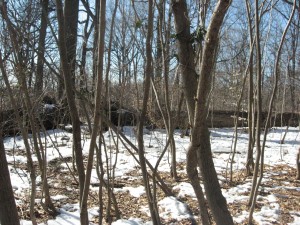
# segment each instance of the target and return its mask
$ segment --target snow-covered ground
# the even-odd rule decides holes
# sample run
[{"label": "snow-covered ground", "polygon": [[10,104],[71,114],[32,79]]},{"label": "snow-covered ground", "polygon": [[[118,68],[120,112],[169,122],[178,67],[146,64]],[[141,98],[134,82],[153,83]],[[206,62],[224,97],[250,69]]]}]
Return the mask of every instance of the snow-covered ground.
[{"label": "snow-covered ground", "polygon": [[[274,128],[269,133],[266,145],[265,160],[265,164],[272,166],[280,166],[287,165],[295,168],[296,160],[296,151],[299,146],[300,137],[299,132],[299,128],[290,128],[283,144],[279,144],[286,128]],[[15,194],[19,196],[28,196],[30,185],[29,180],[29,175],[26,170],[12,166],[17,163],[26,164],[26,156],[17,152],[25,150],[22,138],[17,136],[17,137],[5,139],[5,147],[9,164],[12,183]],[[299,199],[300,205],[300,189],[299,184],[292,186],[287,182],[282,182],[281,186],[265,187],[263,196],[258,195],[258,201],[262,206],[254,212],[254,220],[259,224],[273,224],[277,221],[281,214],[281,210],[279,202],[279,196],[271,190],[280,189],[286,190],[291,189],[299,194],[294,197]],[[192,187],[188,182],[178,182],[172,189],[178,193],[178,197],[166,197],[158,201],[161,218],[171,218],[177,221],[192,217],[186,204],[179,200],[179,198],[186,197],[194,199],[195,197]],[[211,129],[211,142],[215,166],[219,175],[219,179],[221,184],[226,181],[224,175],[228,165],[229,152],[231,151],[233,140],[233,128]],[[117,159],[115,154],[116,150],[115,143],[112,138],[117,136],[107,131],[104,135],[111,162],[117,161],[115,173],[116,178],[136,179],[127,175],[134,169],[138,167],[138,164],[123,145],[119,142]],[[61,130],[48,131],[47,136],[42,138],[46,146],[46,156],[48,162],[63,157],[72,157],[72,135]],[[146,153],[146,157],[154,166],[164,147],[166,140],[166,133],[162,130],[149,131],[144,133],[144,141]],[[244,182],[222,190],[228,204],[238,202],[242,202],[245,206],[249,198],[249,193],[251,189],[251,179],[245,179]],[[59,208],[60,214],[54,219],[48,220],[47,224],[51,225],[66,224],[80,224],[79,219],[79,208],[78,204],[68,203]],[[248,134],[241,128],[238,134],[237,150],[238,154],[235,155],[233,171],[241,170],[245,168],[246,154],[248,143]],[[181,138],[179,130],[175,135],[178,162],[185,162],[187,148],[189,143],[189,137]],[[115,192],[129,192],[133,198],[138,198],[145,193],[143,186],[132,187],[128,186],[115,188]],[[128,219],[124,219],[113,222],[113,225],[130,224],[138,225],[141,224],[151,224],[151,221],[145,221],[140,218],[131,218],[128,214]],[[249,213],[247,207],[243,207],[232,215],[237,224],[241,223],[247,219]],[[170,164],[169,155],[168,151],[160,163],[159,172],[170,172]],[[130,127],[124,127],[124,134],[133,144],[137,145],[133,129]],[[300,224],[300,211],[290,212],[290,216],[294,218],[290,225]],[[85,135],[82,142],[84,154],[88,154],[89,144],[89,136]],[[68,201],[67,196],[63,195],[52,196],[53,201]],[[266,172],[263,179],[263,183],[271,182],[271,173]],[[97,216],[97,206],[89,209],[90,217]],[[95,183],[99,182],[96,171],[93,170],[91,183]],[[140,207],[141,213],[150,214],[146,203]],[[22,204],[22,198],[17,198],[17,204]],[[31,222],[22,220],[22,224],[31,224]],[[67,170],[66,164],[60,165]],[[184,167],[179,173],[185,173]],[[33,156],[34,161],[38,160]],[[281,171],[283,175],[286,171]]]}]

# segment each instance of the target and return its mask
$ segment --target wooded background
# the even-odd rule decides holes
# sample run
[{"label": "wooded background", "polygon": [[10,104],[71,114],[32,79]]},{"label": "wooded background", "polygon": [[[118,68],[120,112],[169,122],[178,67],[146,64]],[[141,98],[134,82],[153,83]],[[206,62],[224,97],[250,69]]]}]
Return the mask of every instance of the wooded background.
[{"label": "wooded background", "polygon": [[[72,124],[73,143],[80,190],[81,224],[88,224],[87,206],[88,190],[95,152],[100,146],[96,138],[100,130],[126,125],[137,126],[138,143],[137,148],[153,224],[161,224],[154,198],[155,192],[150,188],[149,167],[144,155],[143,138],[143,126],[165,128],[169,135],[168,145],[172,153],[172,164],[171,175],[176,181],[176,147],[172,135],[175,127],[183,130],[191,129],[191,144],[187,157],[187,172],[198,198],[203,223],[208,224],[207,206],[217,224],[234,224],[220,190],[211,155],[208,127],[245,126],[249,135],[249,149],[246,173],[255,177],[250,203],[253,207],[260,181],[257,177],[265,141],[260,142],[261,129],[266,133],[271,126],[298,126],[300,71],[299,31],[300,27],[300,9],[298,0],[243,0],[239,1],[219,0],[154,0],[144,1],[128,0],[100,1],[78,0],[1,0],[0,50],[0,98],[1,126],[5,134],[20,133],[26,141],[29,131],[33,137],[33,148],[29,143],[25,143],[32,183],[31,215],[33,223],[36,224],[34,213],[35,180],[36,172],[31,157],[32,148],[39,159],[39,170],[45,175],[43,152],[39,135],[40,130],[62,127],[68,123]],[[87,124],[92,137],[87,165],[83,163],[81,140],[81,124]],[[55,214],[55,209],[51,202],[46,175],[44,179],[45,203],[48,212]],[[197,167],[204,181],[208,206],[203,204],[203,193],[199,183]],[[158,175],[150,168],[160,185],[164,186]],[[257,149],[256,161],[254,164],[253,147]]]}]

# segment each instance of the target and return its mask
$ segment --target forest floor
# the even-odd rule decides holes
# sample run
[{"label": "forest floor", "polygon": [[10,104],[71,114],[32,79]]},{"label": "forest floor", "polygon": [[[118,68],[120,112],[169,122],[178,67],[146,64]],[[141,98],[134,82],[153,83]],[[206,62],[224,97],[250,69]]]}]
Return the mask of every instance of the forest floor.
[{"label": "forest floor", "polygon": [[[266,147],[264,173],[261,186],[258,195],[254,215],[254,224],[300,224],[300,181],[295,180],[296,174],[295,164],[296,153],[299,143],[299,128],[290,128],[283,145],[279,143],[286,128],[277,128],[269,132]],[[114,187],[113,193],[118,204],[116,208],[106,188],[103,188],[103,207],[104,224],[109,224],[110,220],[113,225],[128,224],[151,224],[148,205],[144,188],[141,171],[138,164],[123,145],[119,144],[117,154],[114,134],[108,132],[104,134],[107,145],[107,153],[103,154],[104,164],[111,168],[115,162],[114,180],[109,180]],[[67,142],[62,140],[66,135],[71,138],[71,134],[59,130],[49,131],[44,143],[47,147],[48,170],[47,174],[53,203],[60,213],[55,219],[44,211],[40,202],[42,186],[40,175],[38,179],[38,191],[36,199],[36,214],[39,224],[55,225],[60,224],[79,224],[79,207],[78,203],[79,195],[78,183],[71,174],[73,174],[71,139]],[[227,201],[229,209],[233,217],[235,224],[247,224],[249,212],[248,202],[252,186],[252,177],[246,177],[245,164],[248,136],[241,128],[239,135],[236,154],[233,166],[233,182],[229,183],[228,160],[232,146],[233,128],[211,130],[211,139],[214,161],[223,194]],[[170,176],[169,153],[164,156],[159,168],[159,174],[163,180],[173,192],[175,196],[166,196],[158,186],[156,195],[162,224],[199,224],[199,210],[195,195],[185,172],[185,155],[189,141],[188,137],[181,138],[178,131],[175,135],[177,150],[177,164],[178,180],[176,181]],[[21,137],[5,138],[5,146],[10,169],[12,182],[20,217],[23,225],[31,224],[29,216],[29,201],[30,187],[29,176],[26,166],[26,156]],[[147,159],[154,165],[163,149],[167,135],[161,130],[146,132],[144,137],[146,154]],[[97,224],[99,219],[99,188],[100,184],[96,169],[93,169],[88,206],[91,224]],[[131,128],[126,128],[124,133],[135,145],[136,141]],[[88,152],[89,136],[83,137],[84,154]],[[37,167],[36,156],[32,156]],[[106,174],[104,178],[108,182]]]}]

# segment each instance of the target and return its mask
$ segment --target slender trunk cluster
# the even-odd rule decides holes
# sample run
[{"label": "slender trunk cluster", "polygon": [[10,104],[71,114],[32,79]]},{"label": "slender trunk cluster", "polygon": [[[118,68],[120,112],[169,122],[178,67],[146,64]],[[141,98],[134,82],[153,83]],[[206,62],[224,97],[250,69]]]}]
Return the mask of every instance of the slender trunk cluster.
[{"label": "slender trunk cluster", "polygon": [[101,104],[102,101],[101,96],[102,92],[103,72],[104,48],[105,40],[104,42],[105,37],[106,13],[105,14],[106,8],[106,0],[101,0],[100,5],[99,30],[100,32],[98,44],[98,53],[97,72],[97,76],[96,80],[97,82],[96,89],[95,102],[94,117],[93,121],[94,121],[91,138],[89,152],[85,179],[83,193],[81,197],[81,208],[80,206],[81,211],[80,216],[81,220],[81,224],[88,224],[87,203],[90,184],[91,174],[93,166],[94,151],[96,147],[96,142],[99,131],[100,126]]},{"label": "slender trunk cluster", "polygon": [[[278,87],[279,77],[279,63],[282,51],[284,41],[289,27],[292,21],[296,8],[296,0],[295,0],[291,14],[284,31],[282,35],[278,50],[277,50],[275,63],[274,70],[274,84],[270,101],[269,105],[267,118],[265,122],[263,142],[261,147],[260,135],[260,131],[261,123],[260,116],[262,105],[261,86],[262,78],[261,63],[260,40],[260,31],[259,26],[258,1],[256,1],[255,8],[255,13],[256,41],[257,61],[258,65],[257,70],[258,75],[257,78],[257,85],[258,89],[257,96],[258,97],[257,106],[258,114],[256,130],[256,145],[257,153],[255,163],[255,167],[253,177],[252,188],[249,201],[250,208],[249,221],[250,225],[252,223],[253,215],[259,188],[264,174],[264,159],[265,147],[268,131],[270,124],[274,103],[276,96]],[[258,177],[258,172],[259,174],[259,180]]]},{"label": "slender trunk cluster", "polygon": [[144,84],[144,93],[142,107],[142,111],[140,112],[137,130],[138,152],[141,169],[142,170],[143,180],[148,200],[148,204],[153,224],[157,225],[161,224],[158,212],[157,203],[156,205],[155,197],[151,189],[150,184],[150,180],[147,173],[147,169],[146,165],[144,144],[143,137],[143,133],[147,110],[147,106],[149,97],[150,85],[151,78],[153,75],[153,69],[152,65],[153,61],[152,56],[152,52],[151,47],[152,49],[153,27],[153,1],[149,0],[148,5],[148,27],[146,41],[146,64]]}]

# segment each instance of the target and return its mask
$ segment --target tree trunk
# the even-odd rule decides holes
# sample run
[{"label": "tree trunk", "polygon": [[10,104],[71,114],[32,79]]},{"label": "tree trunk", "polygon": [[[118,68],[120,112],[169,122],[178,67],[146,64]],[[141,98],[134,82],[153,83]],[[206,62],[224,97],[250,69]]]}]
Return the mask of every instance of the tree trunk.
[{"label": "tree trunk", "polygon": [[138,153],[143,177],[143,181],[145,188],[148,200],[148,204],[151,216],[152,221],[154,225],[161,225],[157,207],[157,203],[154,201],[154,197],[150,187],[149,177],[147,173],[147,169],[146,164],[144,147],[143,132],[143,128],[146,117],[148,101],[149,97],[150,85],[150,79],[153,75],[152,61],[152,46],[153,24],[153,0],[149,0],[148,4],[148,28],[146,42],[146,66],[144,84],[144,93],[142,106],[142,110],[140,114],[139,119],[137,130]]},{"label": "tree trunk", "polygon": [[207,224],[207,225],[211,224],[211,222],[209,216],[205,198],[202,188],[200,185],[200,181],[198,172],[197,167],[197,157],[195,157],[196,151],[198,149],[192,148],[194,149],[190,148],[189,149],[187,153],[187,164],[186,168],[189,179],[194,190],[196,195],[200,211],[201,221],[202,224]]},{"label": "tree trunk", "polygon": [[19,225],[20,223],[16,205],[14,197],[14,195],[11,183],[9,171],[4,148],[2,136],[2,131],[0,131],[0,172],[1,170],[0,183],[0,223],[3,225]]},{"label": "tree trunk", "polygon": [[45,44],[45,40],[46,36],[48,11],[49,0],[43,0],[41,1],[42,7],[41,18],[41,22],[39,34],[38,49],[37,48],[38,53],[37,66],[36,73],[36,77],[34,89],[35,89],[35,93],[38,97],[42,92],[43,88],[43,72],[44,62]]},{"label": "tree trunk", "polygon": [[200,77],[198,83],[195,112],[194,126],[192,132],[192,140],[190,148],[196,150],[198,163],[202,175],[208,203],[214,218],[217,224],[233,224],[233,220],[227,207],[226,199],[223,197],[212,158],[209,129],[206,124],[206,119],[208,111],[208,97],[211,87],[212,75],[216,52],[219,40],[219,34],[223,21],[225,15],[231,2],[228,0],[219,0],[216,6],[205,38],[205,43],[203,51],[201,68],[200,69]]},{"label": "tree trunk", "polygon": [[105,31],[106,19],[105,15],[106,5],[106,0],[101,0],[100,5],[100,17],[99,26],[100,24],[99,31],[100,31],[99,38],[98,51],[97,80],[96,93],[95,98],[94,121],[91,138],[89,152],[85,178],[84,189],[81,201],[81,210],[80,215],[81,221],[81,225],[88,224],[87,203],[90,184],[91,175],[93,164],[94,151],[96,147],[96,140],[99,130],[100,125],[101,105],[102,84],[103,76],[103,62],[105,43],[104,41],[105,37]]},{"label": "tree trunk", "polygon": [[[191,171],[195,171],[197,167],[192,168],[193,164],[188,158],[192,158],[197,153],[197,163],[200,168],[200,171],[202,175],[209,207],[217,224],[233,224],[232,218],[228,210],[225,197],[223,197],[214,166],[212,158],[209,131],[206,124],[206,120],[208,109],[208,95],[211,88],[212,74],[214,66],[215,56],[218,43],[219,32],[222,25],[223,20],[231,1],[227,0],[219,1],[218,2],[215,8],[207,33],[204,46],[200,71],[199,81],[193,81],[199,84],[196,92],[191,82],[186,83],[191,86],[184,86],[189,110],[195,110],[190,114],[190,118],[194,114],[192,134],[192,141],[188,151],[187,166],[187,170],[190,178],[192,174]],[[173,1],[173,5],[172,5],[175,17],[175,21],[177,34],[177,38],[179,42],[185,42],[186,46],[183,44],[179,44],[179,58],[186,59],[180,62],[185,69],[182,71],[183,79],[188,79],[184,76],[192,76],[188,73],[183,72],[188,69],[192,74],[196,75],[194,68],[194,58],[192,57],[192,53],[189,30],[189,23],[187,15],[186,5],[186,1]],[[197,93],[197,98],[193,97]],[[193,179],[198,179],[195,175]],[[192,183],[196,183],[195,181],[191,181]],[[196,101],[196,106],[194,106]]]},{"label": "tree trunk", "polygon": [[79,4],[79,0],[65,0],[64,3],[64,11],[63,16],[64,14],[65,32],[65,38],[66,42],[67,54],[68,62],[70,66],[71,73],[73,85],[75,88],[75,77],[76,57],[77,37],[78,22]]},{"label": "tree trunk", "polygon": [[[234,139],[232,147],[231,154],[229,157],[230,169],[230,183],[234,182],[233,181],[233,166],[235,158],[236,152],[237,143],[238,139],[238,122],[239,114],[243,97],[247,76],[248,69],[249,67],[249,63],[247,67],[245,70],[245,74],[243,79],[243,83],[238,101],[237,102],[237,107],[235,111],[234,124]],[[249,54],[252,54],[252,50],[251,53]],[[250,63],[251,59],[249,62]]]},{"label": "tree trunk", "polygon": [[[194,97],[196,93],[197,89],[197,75],[195,71],[194,56],[192,44],[190,40],[192,39],[190,32],[190,22],[187,16],[188,14],[186,2],[185,0],[179,1],[172,1],[172,8],[174,15],[176,32],[177,32],[178,53],[180,65],[181,72],[182,74],[183,90],[186,100],[188,110],[189,118],[189,122],[192,127],[194,119],[195,105],[195,101]],[[205,199],[203,191],[200,185],[200,181],[198,176],[197,167],[197,153],[195,148],[189,148],[187,154],[187,165],[186,170],[198,200],[201,218],[201,222],[204,224],[210,224],[208,212],[204,200]]]},{"label": "tree trunk", "polygon": [[[249,176],[253,173],[254,163],[253,155],[254,141],[254,134],[253,129],[254,117],[253,110],[254,104],[253,73],[253,52],[252,50],[250,54],[249,66],[249,70],[248,89],[248,135],[249,139],[248,144],[247,158],[246,165],[246,175]],[[248,25],[250,41],[250,45],[252,46],[253,44],[252,20],[250,10],[249,2],[245,1],[247,12]],[[253,46],[252,48],[251,46],[251,51],[253,48]]]},{"label": "tree trunk", "polygon": [[79,80],[79,85],[81,94],[86,94],[87,90],[88,92],[87,86],[88,88],[88,78],[86,70],[86,63],[88,48],[87,49],[88,40],[95,24],[92,23],[89,28],[90,21],[90,17],[88,16],[84,26],[84,31],[82,47],[81,56],[80,69]]},{"label": "tree trunk", "polygon": [[180,62],[179,66],[182,74],[182,86],[186,100],[188,109],[189,119],[190,125],[192,125],[194,118],[195,102],[194,98],[197,90],[197,80],[198,76],[195,70],[194,56],[195,57],[193,48],[191,40],[192,38],[190,32],[190,20],[189,22],[186,0],[172,1],[172,2],[172,8],[174,15],[176,34],[178,49],[179,62]]},{"label": "tree trunk", "polygon": [[[174,133],[174,119],[171,112],[170,93],[169,86],[170,88],[169,81],[170,78],[169,73],[170,65],[170,60],[168,56],[170,55],[170,44],[168,40],[170,39],[171,25],[171,15],[170,10],[167,14],[168,16],[165,22],[165,14],[164,10],[166,10],[165,3],[161,0],[157,6],[159,13],[158,25],[157,32],[158,35],[157,40],[157,55],[156,63],[158,63],[157,68],[156,74],[155,78],[158,79],[158,86],[160,91],[164,87],[165,113],[161,106],[159,95],[153,90],[155,94],[159,108],[163,117],[164,124],[166,128],[168,136],[170,140],[171,164],[171,175],[175,181],[178,179],[176,165],[176,146],[173,133]],[[162,75],[164,80],[164,86],[162,85],[160,80]],[[163,32],[165,36],[164,40]],[[152,83],[154,87],[154,82],[152,82]]]},{"label": "tree trunk", "polygon": [[257,106],[256,127],[256,151],[257,151],[256,155],[254,172],[252,180],[252,188],[249,199],[249,206],[253,205],[253,210],[250,209],[249,218],[249,224],[253,223],[252,222],[252,219],[251,210],[253,214],[254,208],[253,201],[255,193],[255,187],[257,183],[257,178],[259,170],[259,165],[261,154],[261,143],[260,139],[261,129],[261,123],[262,101],[262,77],[261,58],[260,33],[259,22],[260,20],[259,15],[259,11],[258,0],[256,0],[255,3],[255,34],[256,46],[256,50],[257,80],[256,78],[257,86],[256,102]]},{"label": "tree trunk", "polygon": [[[69,59],[71,53],[67,50],[75,47],[70,45],[68,49],[67,46],[71,44],[70,40],[67,44],[66,35],[65,37],[66,31],[65,26],[67,26],[65,18],[63,13],[62,0],[56,0],[57,14],[58,24],[59,30],[58,34],[59,38],[59,49],[60,57],[64,79],[65,87],[70,114],[72,122],[73,147],[73,149],[75,152],[75,159],[79,177],[80,199],[81,201],[83,193],[85,178],[85,174],[83,160],[81,141],[81,136],[80,121],[78,111],[76,104],[74,93],[74,89],[75,89],[73,76],[74,71],[71,66]],[[73,55],[73,59],[74,61],[77,55]],[[73,7],[71,4],[69,7]],[[76,7],[76,4],[73,5]],[[75,12],[78,13],[78,11]]]}]

